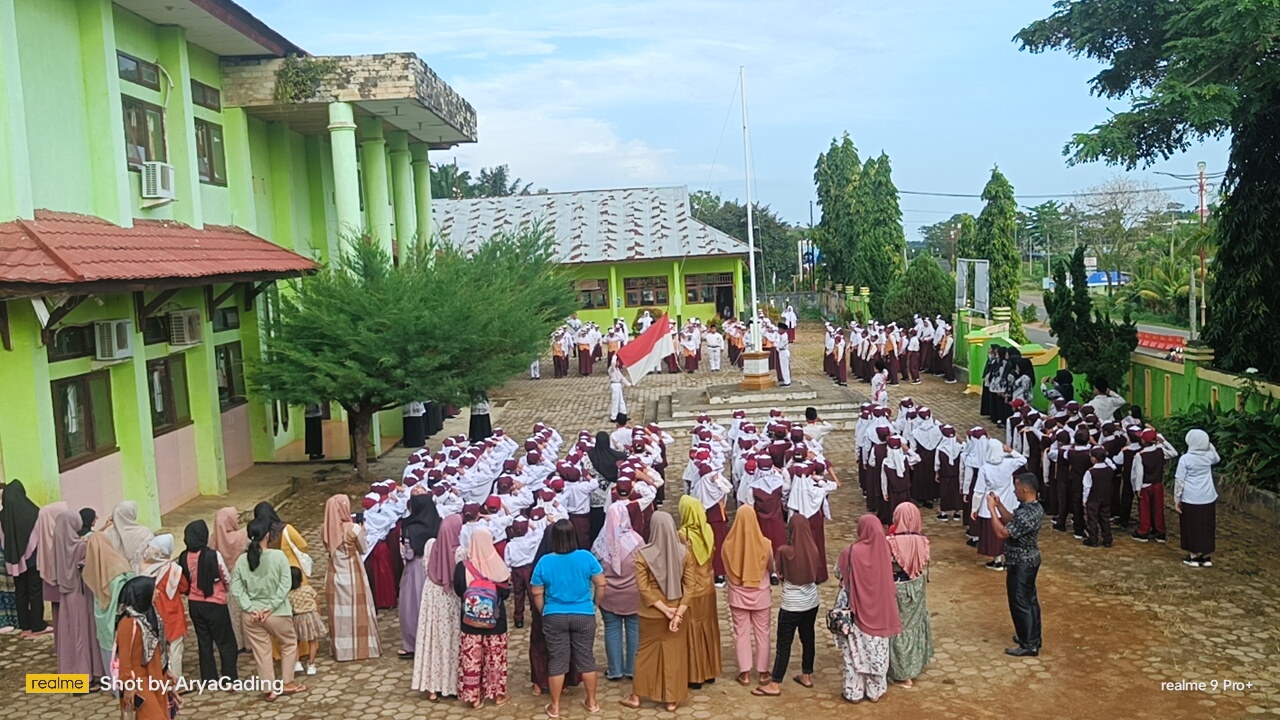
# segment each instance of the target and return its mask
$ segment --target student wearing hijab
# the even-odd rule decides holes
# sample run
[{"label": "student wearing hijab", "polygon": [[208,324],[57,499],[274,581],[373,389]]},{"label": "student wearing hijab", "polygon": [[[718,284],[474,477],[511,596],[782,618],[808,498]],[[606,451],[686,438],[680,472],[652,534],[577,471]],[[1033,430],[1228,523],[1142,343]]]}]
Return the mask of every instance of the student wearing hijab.
[{"label": "student wearing hijab", "polygon": [[889,679],[905,687],[910,687],[933,656],[934,647],[926,599],[926,572],[930,559],[930,542],[922,531],[922,518],[919,508],[912,503],[902,503],[894,511],[892,531],[887,540],[891,555],[898,613],[902,623],[902,632],[891,639],[890,648]]},{"label": "student wearing hijab", "polygon": [[[50,628],[56,627],[60,608],[60,593],[55,581],[56,573],[53,564],[53,557],[48,553],[39,553],[39,548],[53,547],[56,520],[68,507],[65,502],[55,502],[42,507],[39,510],[33,535],[38,538],[36,545],[37,551],[34,557],[35,568],[40,572],[42,601],[50,603],[52,622],[48,624]],[[40,612],[43,616],[43,607]]]},{"label": "student wearing hijab", "polygon": [[689,684],[692,689],[700,689],[703,683],[714,682],[721,670],[720,638],[712,556],[716,548],[713,529],[709,523],[702,503],[691,495],[681,496],[679,505],[681,520],[679,536],[695,560],[691,581],[684,586],[683,601],[689,608],[685,618],[688,653]]},{"label": "student wearing hijab", "polygon": [[82,572],[84,583],[94,597],[93,611],[98,645],[103,656],[102,666],[109,669],[111,650],[114,644],[118,598],[122,587],[134,575],[128,563],[115,549],[104,533],[93,533],[86,540],[85,562]]},{"label": "student wearing hijab", "polygon": [[350,499],[346,494],[337,494],[327,499],[321,537],[329,555],[325,592],[330,633],[330,645],[335,658],[339,662],[377,658],[381,654],[373,597],[360,556],[367,546],[363,527],[352,522]]},{"label": "student wearing hijab", "polygon": [[[234,507],[225,507],[218,510],[215,516],[213,535],[208,546],[222,556],[228,579],[234,570],[238,560],[247,547],[247,535],[245,529],[239,527],[239,511]],[[227,597],[228,614],[231,620],[231,626],[238,650],[248,650],[248,644],[242,630],[242,614],[234,595],[228,592]]]},{"label": "student wearing hijab", "polygon": [[[184,531],[185,550],[179,555],[177,562],[186,581],[188,592],[188,609],[197,640],[201,681],[216,680],[220,677],[238,678],[236,637],[233,631],[228,604],[230,575],[222,555],[209,546],[209,528],[203,519],[188,523]],[[221,674],[215,659],[215,647],[221,659]]]},{"label": "student wearing hijab", "polygon": [[427,693],[427,699],[435,703],[442,696],[456,696],[458,692],[458,680],[460,633],[460,599],[451,586],[462,523],[462,516],[454,513],[441,521],[436,537],[425,541],[423,552],[426,559],[426,580],[423,585],[415,642],[411,686],[413,690]]},{"label": "student wearing hijab", "polygon": [[121,695],[120,706],[126,713],[131,707],[137,720],[167,720],[171,717],[168,694],[163,688],[164,681],[174,679],[166,670],[171,661],[169,644],[166,640],[164,624],[153,603],[156,592],[155,580],[147,575],[131,578],[121,589],[115,635],[115,644],[118,663],[118,679],[127,689]]},{"label": "student wearing hijab", "polygon": [[[282,694],[288,695],[306,691],[307,687],[293,681],[297,659],[297,643],[289,598],[292,582],[289,560],[282,551],[270,547],[271,521],[260,517],[250,522],[247,529],[248,546],[244,556],[232,572],[231,587],[244,616],[244,629],[253,653],[258,677],[271,684],[276,678],[272,655],[272,640],[277,642],[281,652],[280,675],[283,682]],[[273,701],[280,696],[273,691],[266,695],[267,701]]]},{"label": "student wearing hijab", "polygon": [[[844,686],[842,694],[845,700],[855,703],[865,699],[875,702],[887,692],[887,675],[890,669],[890,639],[903,632],[896,597],[891,550],[878,518],[865,514],[859,519],[857,540],[843,550],[836,564],[836,572],[841,581],[841,590],[836,602],[837,607],[848,607],[854,619],[849,634],[837,633],[835,638],[842,655],[844,672]],[[906,561],[913,566],[921,560],[918,555]]]},{"label": "student wearing hijab", "polygon": [[951,424],[944,424],[939,428],[942,438],[936,450],[934,466],[940,501],[940,512],[936,519],[945,522],[950,521],[954,515],[957,519],[962,515],[963,502],[962,497],[962,468],[964,464],[964,445],[956,439],[956,429]]},{"label": "student wearing hijab", "polygon": [[651,522],[651,541],[640,549],[636,558],[637,584],[640,595],[640,642],[636,660],[633,692],[620,703],[627,707],[638,710],[642,698],[649,698],[664,704],[667,712],[674,712],[680,702],[688,698],[689,659],[685,623],[688,606],[684,601],[685,585],[694,582],[696,560],[677,535],[674,520],[667,513],[656,513]]},{"label": "student wearing hijab", "polygon": [[112,515],[104,531],[116,551],[129,562],[134,572],[138,574],[142,561],[142,555],[153,536],[152,530],[138,522],[138,510],[137,503],[131,500],[119,502],[112,511]]},{"label": "student wearing hijab", "polygon": [[1193,427],[1185,436],[1187,452],[1180,457],[1175,474],[1174,491],[1175,508],[1179,515],[1182,550],[1189,552],[1183,563],[1191,567],[1212,567],[1211,555],[1216,547],[1216,501],[1218,497],[1211,468],[1221,460],[1205,430]]},{"label": "student wearing hijab", "polygon": [[[264,501],[255,506],[254,519],[264,519],[269,522],[270,530],[269,543],[281,550],[289,561],[289,565],[303,570],[298,554],[307,552],[308,546],[302,535],[290,524],[283,521],[269,502]],[[303,577],[303,584],[309,584],[309,577],[304,570]]]},{"label": "student wearing hijab", "polygon": [[1004,571],[1003,547],[1005,541],[995,532],[991,522],[991,513],[987,500],[988,495],[993,494],[1000,498],[1006,508],[1016,509],[1019,501],[1014,490],[1014,474],[1025,465],[1025,457],[1015,452],[1007,445],[1001,445],[995,441],[988,441],[986,460],[980,470],[971,497],[971,514],[978,522],[979,539],[977,545],[978,554],[992,558],[986,565],[989,570]]},{"label": "student wearing hijab", "polygon": [[82,574],[86,559],[87,540],[79,534],[82,523],[78,513],[65,509],[55,523],[53,542],[44,550],[54,561],[52,579],[60,594],[60,611],[56,618],[55,647],[58,672],[64,674],[83,674],[88,676],[91,683],[104,675],[103,655],[98,643],[93,610],[93,596],[83,581]]},{"label": "student wearing hijab", "polygon": [[629,510],[630,503],[616,502],[607,509],[604,528],[593,546],[592,551],[603,567],[605,579],[605,594],[600,606],[605,629],[605,644],[607,660],[606,680],[614,681],[634,677],[634,664],[639,642],[639,593],[636,581],[635,557],[644,540],[632,527]]},{"label": "student wearing hijab", "polygon": [[593,493],[589,516],[589,542],[593,544],[603,526],[604,520],[604,504],[609,496],[609,492],[618,480],[618,463],[628,457],[627,453],[613,450],[609,433],[601,431],[596,434],[594,447],[587,452],[588,462],[584,464],[588,475],[604,492]]},{"label": "student wearing hijab", "polygon": [[170,534],[162,534],[151,539],[143,552],[140,574],[152,578],[155,582],[156,590],[154,605],[164,624],[166,639],[172,651],[169,667],[170,672],[176,677],[183,677],[182,653],[187,625],[185,612],[180,595],[187,592],[188,584],[179,566],[171,560],[174,548],[174,537]]},{"label": "student wearing hijab", "polygon": [[37,548],[40,536],[36,527],[39,509],[28,497],[21,481],[13,480],[4,486],[0,499],[0,542],[4,548],[4,561],[7,573],[14,579],[17,620],[23,637],[33,637],[47,634],[52,631],[44,620],[44,587],[38,567]]},{"label": "student wearing hijab", "polygon": [[802,648],[801,674],[792,677],[795,683],[811,689],[816,651],[814,628],[819,606],[817,579],[825,563],[813,541],[809,524],[803,517],[794,514],[788,523],[788,543],[776,552],[776,568],[781,581],[782,592],[778,623],[776,652],[770,682],[753,690],[752,695],[767,697],[781,695],[780,681],[786,675],[793,641],[798,631]]},{"label": "student wearing hijab", "polygon": [[480,602],[460,605],[459,699],[477,709],[483,706],[485,700],[492,699],[499,708],[508,702],[508,640],[505,601],[510,593],[510,571],[494,547],[492,535],[487,528],[480,528],[472,536],[466,558],[456,564],[452,579],[454,592],[462,598],[475,587],[484,589],[486,598],[494,603],[490,613]]},{"label": "student wearing hijab", "polygon": [[78,533],[82,536],[87,535],[93,531],[97,516],[96,511],[91,508],[82,508],[79,512],[81,519],[82,525]]},{"label": "student wearing hijab", "polygon": [[426,573],[426,560],[425,551],[426,543],[437,536],[441,520],[431,496],[427,494],[412,495],[408,504],[408,516],[402,521],[400,553],[407,563],[401,578],[398,609],[401,628],[401,648],[397,654],[402,659],[408,660],[413,658]]},{"label": "student wearing hijab", "polygon": [[[760,530],[754,507],[744,506],[737,510],[733,524],[722,548],[722,552],[728,583],[727,597],[731,614],[738,671],[737,680],[743,686],[751,684],[750,673],[754,669],[761,685],[769,681],[771,599],[770,577],[773,567],[773,555],[771,543]],[[751,648],[752,639],[756,642],[754,655]]]}]

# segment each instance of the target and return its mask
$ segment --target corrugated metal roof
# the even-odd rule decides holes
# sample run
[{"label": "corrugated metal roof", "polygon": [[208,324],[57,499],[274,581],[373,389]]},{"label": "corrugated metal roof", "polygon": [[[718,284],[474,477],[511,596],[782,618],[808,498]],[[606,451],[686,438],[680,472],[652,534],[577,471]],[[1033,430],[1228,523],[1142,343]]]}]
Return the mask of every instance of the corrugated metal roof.
[{"label": "corrugated metal roof", "polygon": [[538,221],[557,239],[559,261],[566,263],[592,263],[669,258],[747,255],[746,244],[693,218],[690,213],[687,187],[657,187],[456,200],[433,200],[433,222],[446,242],[464,249],[474,248],[498,231],[514,231]]},{"label": "corrugated metal roof", "polygon": [[93,216],[38,210],[35,219],[0,223],[0,284],[53,285],[90,282],[192,278],[260,273],[300,274],[318,269],[317,263],[237,227],[207,225],[201,230],[173,221],[135,220],[132,228],[124,228]]}]

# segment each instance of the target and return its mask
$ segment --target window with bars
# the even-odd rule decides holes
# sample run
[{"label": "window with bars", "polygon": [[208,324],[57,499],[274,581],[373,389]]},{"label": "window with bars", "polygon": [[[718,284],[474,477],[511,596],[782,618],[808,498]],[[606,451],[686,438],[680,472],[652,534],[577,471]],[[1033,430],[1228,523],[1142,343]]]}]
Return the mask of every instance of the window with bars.
[{"label": "window with bars", "polygon": [[149,361],[147,365],[148,388],[151,404],[153,435],[160,435],[190,423],[191,417],[187,380],[185,357],[179,354]]},{"label": "window with bars", "polygon": [[202,183],[224,186],[227,184],[227,176],[222,126],[216,124],[197,119],[194,121],[196,140],[196,150],[199,178]]},{"label": "window with bars", "polygon": [[684,279],[685,287],[686,302],[690,304],[701,303],[711,304],[717,302],[716,293],[717,288],[734,288],[734,277],[732,273],[718,273],[716,274],[686,275]]},{"label": "window with bars", "polygon": [[579,300],[580,308],[585,310],[598,309],[609,309],[608,280],[581,280],[574,283],[574,290]]},{"label": "window with bars", "polygon": [[60,469],[64,471],[116,451],[116,441],[112,411],[110,376],[106,370],[53,381],[51,385],[54,408],[55,430]]},{"label": "window with bars", "polygon": [[221,108],[220,101],[220,91],[217,89],[193,79],[191,80],[192,100],[193,104],[211,110],[220,112]]},{"label": "window with bars", "polygon": [[668,304],[669,300],[668,291],[668,277],[664,276],[629,278],[624,279],[624,302],[627,307],[663,306]]},{"label": "window with bars", "polygon": [[158,161],[163,162],[167,161],[167,156],[163,110],[159,107],[131,97],[123,96],[122,103],[125,129],[127,162],[131,170],[140,170],[144,162]]}]

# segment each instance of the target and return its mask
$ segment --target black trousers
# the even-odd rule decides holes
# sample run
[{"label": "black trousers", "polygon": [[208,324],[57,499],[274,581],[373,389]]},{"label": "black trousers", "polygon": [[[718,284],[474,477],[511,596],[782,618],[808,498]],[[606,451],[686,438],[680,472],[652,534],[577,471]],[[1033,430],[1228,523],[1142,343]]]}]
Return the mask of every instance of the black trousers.
[{"label": "black trousers", "polygon": [[1111,509],[1109,493],[1102,493],[1102,497],[1095,499],[1091,497],[1086,505],[1087,539],[1094,543],[1110,546],[1113,541],[1111,522]]},{"label": "black trousers", "polygon": [[48,626],[44,619],[43,583],[35,564],[36,557],[34,553],[28,561],[28,569],[23,573],[13,578],[15,586],[16,612],[20,630],[38,632],[45,630]]},{"label": "black trousers", "polygon": [[585,548],[580,549],[589,549],[594,543],[596,539],[602,531],[605,523],[605,508],[592,506],[589,510],[588,518],[589,524],[589,540],[590,544]]},{"label": "black trousers", "polygon": [[1027,564],[1015,564],[1006,562],[1005,570],[1008,602],[1016,636],[1021,648],[1039,651],[1042,643],[1041,626],[1041,612],[1036,589],[1036,578],[1041,563]]},{"label": "black trousers", "polygon": [[[228,677],[232,680],[238,679],[237,662],[237,644],[232,627],[230,614],[227,605],[209,602],[188,600],[188,608],[197,639],[201,680],[205,681],[216,680],[220,677]],[[214,652],[215,646],[221,659],[221,674],[217,670]]]},{"label": "black trousers", "polygon": [[816,649],[815,634],[815,625],[818,607],[806,611],[798,612],[779,609],[775,662],[771,673],[772,681],[779,682],[785,677],[790,659],[792,643],[798,629],[802,650],[802,661],[801,670],[803,674],[813,674]]}]

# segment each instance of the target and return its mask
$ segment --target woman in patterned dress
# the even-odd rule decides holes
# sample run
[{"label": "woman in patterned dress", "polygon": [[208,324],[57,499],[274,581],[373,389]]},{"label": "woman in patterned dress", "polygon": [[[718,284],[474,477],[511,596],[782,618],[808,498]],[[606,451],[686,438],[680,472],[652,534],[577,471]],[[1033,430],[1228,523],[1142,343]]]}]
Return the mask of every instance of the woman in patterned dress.
[{"label": "woman in patterned dress", "polygon": [[891,640],[889,676],[892,682],[909,688],[932,657],[934,649],[925,591],[926,572],[930,559],[929,539],[922,534],[922,520],[920,510],[914,503],[904,502],[896,508],[893,515],[893,532],[887,539],[892,559],[897,605],[902,625],[902,632]]},{"label": "woman in patterned dress", "polygon": [[841,587],[835,607],[849,609],[854,618],[849,634],[836,633],[835,640],[842,653],[844,677],[843,698],[855,704],[865,698],[875,703],[886,692],[890,655],[890,639],[902,632],[893,579],[891,555],[882,525],[876,516],[868,514],[859,518],[857,541],[843,550],[835,567],[835,575],[841,579]]},{"label": "woman in patterned dress", "polygon": [[340,662],[376,658],[381,654],[373,597],[361,558],[367,544],[363,528],[352,521],[350,498],[344,494],[331,496],[326,503],[321,538],[329,554],[329,567],[326,576],[325,596],[329,616],[330,646],[335,659]]},{"label": "woman in patterned dress", "polygon": [[427,580],[423,586],[414,656],[414,666],[411,686],[414,690],[427,693],[428,700],[435,702],[442,696],[456,696],[458,692],[460,635],[460,599],[453,590],[452,583],[462,523],[461,515],[454,514],[442,520],[436,538],[428,540],[423,550],[427,560]]}]

